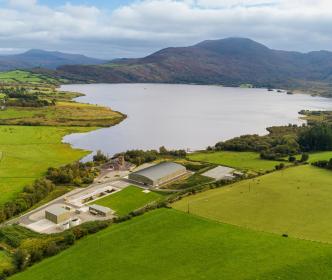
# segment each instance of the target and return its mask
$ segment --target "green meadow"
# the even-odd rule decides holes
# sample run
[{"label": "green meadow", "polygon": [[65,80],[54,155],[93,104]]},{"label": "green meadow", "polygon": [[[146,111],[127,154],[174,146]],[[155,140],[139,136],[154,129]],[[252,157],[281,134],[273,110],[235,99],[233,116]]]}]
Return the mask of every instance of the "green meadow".
[{"label": "green meadow", "polygon": [[42,176],[50,166],[60,166],[79,159],[88,153],[85,151],[72,149],[69,144],[62,143],[62,137],[71,133],[91,131],[91,128],[46,127],[18,126],[0,126],[0,190],[1,194],[0,199],[0,205],[15,197],[23,188],[27,184],[31,183],[36,179]]},{"label": "green meadow", "polygon": [[202,218],[173,210],[159,209],[117,225],[112,226],[94,235],[89,236],[78,242],[72,247],[53,257],[47,259],[10,278],[14,280],[42,280],[46,279],[59,280],[67,279],[102,280],[125,280],[129,279],[142,280],[164,280],[177,279],[190,280],[194,279],[225,280],[272,280],[276,279],[293,280],[313,279],[326,280],[332,278],[332,249],[330,245],[288,238],[266,233],[262,233],[212,221]]},{"label": "green meadow", "polygon": [[211,163],[221,165],[227,166],[239,169],[248,171],[249,170],[257,172],[263,172],[275,169],[276,164],[277,165],[281,163],[277,161],[267,160],[261,159],[259,153],[251,152],[243,152],[223,151],[218,152],[200,152],[187,155],[189,159],[192,160]]},{"label": "green meadow", "polygon": [[311,153],[309,154],[309,158],[308,162],[310,163],[315,162],[321,160],[330,160],[332,157],[332,151],[326,151],[324,152]]},{"label": "green meadow", "polygon": [[142,189],[134,186],[129,186],[124,189],[116,193],[110,195],[94,202],[91,204],[96,204],[108,207],[116,211],[116,214],[120,216],[125,215],[144,206],[148,204],[159,200],[163,198],[163,195],[155,192],[144,193]]},{"label": "green meadow", "polygon": [[271,173],[254,179],[242,181],[222,188],[212,190],[182,199],[173,205],[174,208],[184,211],[188,211],[195,214],[222,222],[262,231],[275,233],[280,235],[283,234],[298,238],[332,243],[332,209],[331,205],[332,197],[332,171],[317,168],[306,164],[305,166],[293,167],[280,171]]},{"label": "green meadow", "polygon": [[12,84],[19,83],[39,84],[46,83],[55,84],[53,83],[58,83],[58,81],[44,75],[28,72],[30,71],[18,70],[14,70],[12,71],[4,72],[0,72],[0,83]]}]

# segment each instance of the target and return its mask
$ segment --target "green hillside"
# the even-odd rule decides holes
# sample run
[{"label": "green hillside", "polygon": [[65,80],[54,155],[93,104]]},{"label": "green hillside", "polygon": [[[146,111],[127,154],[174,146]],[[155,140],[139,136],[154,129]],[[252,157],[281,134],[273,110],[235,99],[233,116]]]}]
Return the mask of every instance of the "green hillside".
[{"label": "green hillside", "polygon": [[327,242],[332,242],[332,210],[331,206],[332,196],[332,171],[321,169],[307,165],[306,166],[294,167],[280,171],[271,173],[255,179],[242,181],[226,187],[209,191],[188,197],[174,204],[174,208],[188,212],[188,204],[190,213],[217,220],[223,222],[263,231],[277,233],[305,239]]},{"label": "green hillside", "polygon": [[14,84],[18,83],[19,84],[23,83],[36,84],[42,84],[46,83],[47,84],[58,84],[59,81],[48,76],[41,74],[33,73],[28,71],[20,70],[14,70],[12,71],[4,72],[0,72],[0,85],[1,83],[10,84]]},{"label": "green hillside", "polygon": [[46,279],[59,280],[67,279],[102,280],[124,280],[133,279],[137,280],[174,279],[244,280],[275,279],[291,280],[316,279],[331,279],[332,246],[287,238],[270,234],[260,233],[210,221],[173,210],[162,209],[154,211],[132,220],[109,228],[101,232],[79,241],[76,245],[54,257],[48,259],[9,279],[16,280],[42,280]]}]

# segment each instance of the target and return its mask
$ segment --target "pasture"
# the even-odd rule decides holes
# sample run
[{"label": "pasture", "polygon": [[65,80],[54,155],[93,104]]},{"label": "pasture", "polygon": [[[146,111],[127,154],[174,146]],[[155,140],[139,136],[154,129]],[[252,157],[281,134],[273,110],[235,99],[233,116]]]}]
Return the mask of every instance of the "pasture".
[{"label": "pasture", "polygon": [[276,165],[280,164],[280,162],[271,160],[265,160],[261,159],[259,153],[251,152],[243,152],[223,151],[218,152],[200,152],[187,155],[190,160],[205,162],[221,165],[227,166],[246,171],[264,172],[274,169]]},{"label": "pasture", "polygon": [[310,153],[309,155],[309,159],[308,162],[310,162],[310,163],[322,160],[330,160],[332,157],[332,151],[325,151],[323,152]]},{"label": "pasture", "polygon": [[13,84],[19,83],[40,84],[46,83],[49,84],[54,84],[59,83],[54,79],[41,74],[32,73],[28,71],[20,70],[12,70],[14,71],[2,72],[0,74],[0,83]]},{"label": "pasture", "polygon": [[178,210],[187,211],[194,214],[212,219],[222,222],[262,231],[280,234],[287,234],[290,236],[305,239],[332,243],[332,210],[331,206],[332,196],[332,171],[317,168],[306,164],[305,166],[293,167],[280,171],[271,173],[254,179],[242,181],[222,188],[212,190],[182,199],[174,204],[173,207]]},{"label": "pasture", "polygon": [[1,194],[0,199],[0,205],[15,197],[23,188],[27,184],[31,183],[37,178],[41,177],[47,169],[49,167],[53,166],[57,167],[79,159],[86,155],[86,151],[72,149],[70,145],[62,143],[62,137],[70,133],[87,132],[92,128],[44,127],[0,126],[0,190]]},{"label": "pasture", "polygon": [[160,209],[117,225],[112,226],[96,234],[83,239],[67,250],[55,256],[45,260],[10,278],[14,280],[42,280],[46,279],[59,280],[67,279],[104,280],[122,280],[133,279],[137,280],[174,279],[189,280],[193,279],[226,280],[272,280],[276,279],[291,280],[313,279],[326,280],[332,278],[332,249],[330,245],[287,238],[271,234],[257,232],[208,220],[174,210]]},{"label": "pasture", "polygon": [[110,195],[106,197],[99,199],[91,204],[97,204],[103,206],[108,207],[116,211],[116,214],[120,216],[125,215],[148,204],[162,199],[164,195],[154,192],[144,193],[142,189],[134,186],[129,186],[124,189],[116,193]]}]

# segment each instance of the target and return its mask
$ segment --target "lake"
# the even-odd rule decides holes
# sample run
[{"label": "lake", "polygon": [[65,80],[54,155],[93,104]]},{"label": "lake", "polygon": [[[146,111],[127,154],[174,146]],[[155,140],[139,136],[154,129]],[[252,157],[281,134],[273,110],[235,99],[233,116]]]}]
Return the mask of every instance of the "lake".
[{"label": "lake", "polygon": [[84,93],[86,95],[75,99],[80,102],[103,105],[128,115],[128,118],[118,125],[110,128],[105,128],[87,133],[67,135],[63,141],[69,143],[74,147],[94,151],[101,150],[110,155],[131,149],[157,149],[161,146],[171,149],[185,149],[194,150],[203,149],[217,142],[245,134],[267,134],[266,127],[277,125],[296,124],[301,124],[298,113],[301,109],[316,110],[332,109],[332,99],[323,98],[300,94],[288,95],[286,93],[270,92],[265,89],[230,88],[217,86],[185,85],[153,84],[90,84],[86,85],[64,85],[60,89]]}]

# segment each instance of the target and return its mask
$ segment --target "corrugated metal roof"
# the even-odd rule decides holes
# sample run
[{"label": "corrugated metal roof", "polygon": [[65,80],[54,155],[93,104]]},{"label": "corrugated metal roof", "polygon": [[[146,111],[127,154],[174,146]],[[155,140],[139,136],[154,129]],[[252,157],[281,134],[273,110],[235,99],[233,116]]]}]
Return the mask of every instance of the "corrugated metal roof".
[{"label": "corrugated metal roof", "polygon": [[53,205],[51,206],[50,207],[46,209],[46,211],[52,214],[57,216],[62,214],[65,213],[70,212],[61,206],[59,205]]},{"label": "corrugated metal roof", "polygon": [[185,171],[186,169],[185,167],[179,164],[172,162],[164,162],[135,172],[133,173],[136,174],[147,177],[153,181],[161,179],[176,172],[181,170]]}]

